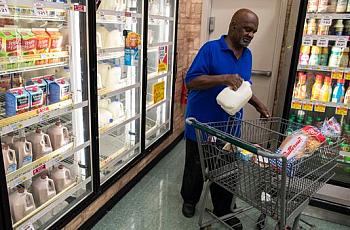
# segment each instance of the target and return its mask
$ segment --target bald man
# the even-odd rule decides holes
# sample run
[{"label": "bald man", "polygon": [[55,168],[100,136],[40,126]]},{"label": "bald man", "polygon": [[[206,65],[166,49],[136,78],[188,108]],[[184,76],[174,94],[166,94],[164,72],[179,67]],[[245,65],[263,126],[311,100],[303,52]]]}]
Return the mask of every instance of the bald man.
[{"label": "bald man", "polygon": [[[247,48],[258,29],[259,20],[257,15],[249,9],[240,9],[232,17],[227,35],[223,35],[220,39],[208,42],[202,46],[188,71],[185,79],[187,88],[189,89],[186,117],[194,117],[201,122],[207,122],[228,121],[229,115],[216,103],[216,97],[224,88],[228,86],[235,90],[238,89],[243,81],[249,81],[251,84],[252,58],[251,51]],[[184,216],[189,218],[193,216],[195,212],[195,207],[200,198],[203,186],[203,180],[200,163],[198,147],[194,128],[186,124],[185,128],[186,146],[186,152],[185,165],[181,193],[184,202],[182,210]],[[217,184],[213,183],[210,188],[214,209],[214,215],[221,216],[231,213],[232,194],[228,192]],[[269,111],[265,106],[254,94],[249,103],[255,107],[262,117],[270,117]],[[235,218],[230,220],[230,226],[236,224],[235,229],[242,229],[239,219]],[[243,109],[235,116],[241,118],[243,114]]]}]

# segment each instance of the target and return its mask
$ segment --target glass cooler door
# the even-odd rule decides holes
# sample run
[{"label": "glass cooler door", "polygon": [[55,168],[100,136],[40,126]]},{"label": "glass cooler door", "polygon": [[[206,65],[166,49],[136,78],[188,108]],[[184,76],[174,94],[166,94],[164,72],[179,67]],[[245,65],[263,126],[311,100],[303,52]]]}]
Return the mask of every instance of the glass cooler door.
[{"label": "glass cooler door", "polygon": [[27,0],[2,0],[0,4],[0,127],[2,151],[2,162],[5,168],[7,188],[11,214],[12,224],[14,229],[47,229],[91,193],[91,171],[89,89],[87,18],[87,1],[83,0],[67,1],[63,0],[51,1]]},{"label": "glass cooler door", "polygon": [[175,18],[176,0],[150,0],[148,7],[148,31],[147,66],[147,85],[146,108],[146,148],[148,147],[160,138],[170,130],[171,118],[172,89],[174,73],[173,72],[174,59],[175,25]]},{"label": "glass cooler door", "polygon": [[137,0],[120,0],[116,1],[102,0],[97,11],[96,43],[98,52],[97,57],[98,63],[97,67],[98,107],[99,144],[100,172],[101,183],[105,182],[135,157],[141,153],[140,142],[141,116],[141,100],[142,50],[141,45],[143,30],[143,1]]}]

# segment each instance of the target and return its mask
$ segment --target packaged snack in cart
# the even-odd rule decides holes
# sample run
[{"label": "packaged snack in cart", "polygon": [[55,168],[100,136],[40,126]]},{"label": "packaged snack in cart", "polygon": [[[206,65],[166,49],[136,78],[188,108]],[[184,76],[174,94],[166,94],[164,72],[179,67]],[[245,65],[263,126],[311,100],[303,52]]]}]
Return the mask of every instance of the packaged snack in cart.
[{"label": "packaged snack in cart", "polygon": [[334,117],[333,117],[328,120],[325,120],[321,129],[322,134],[326,137],[328,138],[335,139],[339,138],[341,135],[341,126],[338,122]]}]

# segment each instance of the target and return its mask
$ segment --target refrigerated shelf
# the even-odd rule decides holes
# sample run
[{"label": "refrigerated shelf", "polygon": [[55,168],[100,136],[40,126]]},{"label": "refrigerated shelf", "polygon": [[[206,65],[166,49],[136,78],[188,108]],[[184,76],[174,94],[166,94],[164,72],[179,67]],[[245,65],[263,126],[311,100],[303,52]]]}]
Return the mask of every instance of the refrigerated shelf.
[{"label": "refrigerated shelf", "polygon": [[314,18],[317,19],[327,18],[332,19],[350,19],[350,14],[338,13],[307,13],[306,15],[306,19]]},{"label": "refrigerated shelf", "polygon": [[337,41],[335,40],[342,39],[349,40],[350,36],[345,36],[329,35],[305,35],[304,34],[303,39],[307,38],[311,38],[312,40],[316,41],[320,38],[324,38],[330,41]]},{"label": "refrigerated shelf", "polygon": [[350,109],[350,107],[343,103],[326,102],[316,101],[312,101],[308,99],[299,99],[293,98],[292,101],[292,103],[296,103],[295,102],[302,104],[308,104],[317,105],[321,105],[332,108],[336,108],[341,107],[345,108]]},{"label": "refrigerated shelf", "polygon": [[3,75],[19,73],[29,72],[33,71],[44,70],[54,68],[56,68],[68,66],[68,62],[59,62],[61,63],[48,64],[44,65],[40,65],[29,67],[25,67],[8,70],[0,70],[0,76]]},{"label": "refrigerated shelf", "polygon": [[171,77],[171,72],[161,73],[161,74],[157,72],[152,72],[154,73],[149,73],[147,76],[147,81],[150,82],[155,81],[162,78],[167,77]]},{"label": "refrigerated shelf", "polygon": [[309,71],[314,71],[331,72],[337,72],[350,73],[350,68],[334,67],[323,66],[317,65],[313,66],[309,65],[298,65],[298,66],[297,70],[300,71],[308,70]]},{"label": "refrigerated shelf", "polygon": [[[138,145],[132,146],[124,146],[119,149],[119,150],[108,156],[100,156],[100,169],[104,170],[104,171],[108,170],[109,167],[113,167],[113,171],[114,170],[116,169],[114,168],[116,164],[121,164],[131,158],[127,156],[125,156],[129,153],[136,150],[136,149],[140,147],[139,143]],[[122,159],[126,157],[128,159]]]},{"label": "refrigerated shelf", "polygon": [[123,51],[115,52],[108,53],[104,54],[100,54],[97,59],[99,61],[101,61],[113,59],[117,59],[124,58],[124,49],[123,47]]},{"label": "refrigerated shelf", "polygon": [[58,2],[39,1],[35,0],[19,0],[21,1],[15,0],[6,0],[5,3],[10,6],[22,7],[33,8],[34,4],[41,4],[39,5],[45,8],[56,9],[66,10],[70,9],[70,5],[66,3]]},{"label": "refrigerated shelf", "polygon": [[138,13],[123,11],[108,10],[104,9],[99,9],[97,12],[97,14],[101,17],[106,16],[129,17],[138,18],[142,18],[142,15]]},{"label": "refrigerated shelf", "polygon": [[135,83],[137,84],[129,85],[125,86],[115,90],[109,90],[105,88],[98,90],[98,94],[100,97],[100,99],[106,98],[110,97],[115,96],[124,92],[128,90],[140,87],[142,85],[139,83]]},{"label": "refrigerated shelf", "polygon": [[149,15],[149,18],[155,20],[161,20],[174,21],[174,18],[172,17],[163,16],[159,15]]},{"label": "refrigerated shelf", "polygon": [[12,117],[2,118],[0,121],[0,131],[2,135],[30,126],[48,119],[52,118],[57,117],[70,112],[77,109],[83,108],[88,106],[88,100],[77,104],[73,104],[72,98],[64,101],[47,106],[26,112]]},{"label": "refrigerated shelf", "polygon": [[123,118],[119,119],[118,120],[108,124],[109,125],[102,126],[104,127],[99,128],[99,132],[101,136],[102,135],[108,134],[112,131],[116,130],[118,128],[123,126],[128,123],[137,119],[140,118],[140,115],[138,114],[132,117],[128,118],[125,115]]},{"label": "refrigerated shelf", "polygon": [[152,43],[148,45],[148,52],[158,52],[158,47],[164,46],[168,46],[173,45],[173,42],[161,42],[157,43]]},{"label": "refrigerated shelf", "polygon": [[147,104],[146,109],[148,111],[162,105],[163,104],[169,101],[168,99],[164,99],[156,103],[151,102]]}]

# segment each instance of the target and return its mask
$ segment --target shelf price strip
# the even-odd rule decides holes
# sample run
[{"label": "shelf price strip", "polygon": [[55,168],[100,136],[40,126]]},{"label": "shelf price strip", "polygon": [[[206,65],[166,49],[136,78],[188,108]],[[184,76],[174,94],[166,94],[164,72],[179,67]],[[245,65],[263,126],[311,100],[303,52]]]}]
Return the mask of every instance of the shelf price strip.
[{"label": "shelf price strip", "polygon": [[332,79],[340,80],[338,79],[343,79],[343,73],[338,71],[334,71],[334,73],[333,71],[331,75]]},{"label": "shelf price strip", "polygon": [[315,112],[319,112],[324,113],[326,110],[326,106],[323,104],[315,104],[314,109]]},{"label": "shelf price strip", "polygon": [[311,103],[303,103],[302,108],[303,110],[308,111],[313,111],[313,104]]},{"label": "shelf price strip", "polygon": [[304,36],[303,38],[302,45],[305,46],[312,46],[313,42],[313,40],[311,36]]},{"label": "shelf price strip", "polygon": [[299,102],[296,101],[292,102],[291,108],[296,110],[300,110],[302,108],[302,104]]},{"label": "shelf price strip", "polygon": [[332,24],[332,17],[328,15],[326,15],[322,17],[320,23],[320,25],[329,26],[333,25]]},{"label": "shelf price strip", "polygon": [[339,36],[336,40],[335,46],[339,48],[345,48],[347,47],[347,43],[348,39],[346,38],[340,37]]},{"label": "shelf price strip", "polygon": [[338,115],[345,116],[347,115],[347,111],[348,111],[347,107],[339,106],[337,106],[336,109],[335,113]]}]

